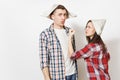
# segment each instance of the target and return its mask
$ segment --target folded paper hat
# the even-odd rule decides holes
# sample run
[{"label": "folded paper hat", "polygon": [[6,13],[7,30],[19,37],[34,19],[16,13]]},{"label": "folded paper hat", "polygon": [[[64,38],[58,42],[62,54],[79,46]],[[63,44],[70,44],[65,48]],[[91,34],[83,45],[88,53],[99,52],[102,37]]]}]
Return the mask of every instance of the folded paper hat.
[{"label": "folded paper hat", "polygon": [[97,34],[100,35],[101,35],[102,32],[105,24],[106,22],[106,20],[104,19],[93,19],[95,20],[91,20],[95,28]]},{"label": "folded paper hat", "polygon": [[[53,6],[48,9],[48,10],[41,14],[41,16],[46,17],[50,19],[50,16],[49,15],[60,5],[62,4],[54,4]],[[68,12],[68,18],[77,17],[75,16],[78,16],[73,13],[69,11]]]}]

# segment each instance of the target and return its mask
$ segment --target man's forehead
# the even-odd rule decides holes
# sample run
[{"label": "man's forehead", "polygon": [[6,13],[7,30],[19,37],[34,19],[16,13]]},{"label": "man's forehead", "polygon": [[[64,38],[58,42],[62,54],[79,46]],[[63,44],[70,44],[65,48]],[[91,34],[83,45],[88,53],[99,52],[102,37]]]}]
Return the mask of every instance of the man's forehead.
[{"label": "man's forehead", "polygon": [[57,9],[53,12],[56,13],[66,13],[68,12],[64,9]]}]

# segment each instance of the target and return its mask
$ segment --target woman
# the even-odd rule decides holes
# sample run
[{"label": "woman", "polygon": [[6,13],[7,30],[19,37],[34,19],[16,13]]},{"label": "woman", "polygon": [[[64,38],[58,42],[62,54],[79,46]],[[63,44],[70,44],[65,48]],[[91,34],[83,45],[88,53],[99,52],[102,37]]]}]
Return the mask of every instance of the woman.
[{"label": "woman", "polygon": [[89,20],[86,25],[85,31],[86,35],[86,40],[87,38],[88,43],[84,48],[78,51],[77,50],[74,54],[71,42],[71,38],[75,32],[73,29],[70,29],[69,32],[69,52],[71,57],[70,58],[74,60],[80,58],[84,58],[85,61],[87,65],[87,69],[88,79],[91,80],[110,80],[110,77],[108,71],[108,62],[110,58],[110,56],[104,43],[100,36],[101,34],[106,21],[107,20],[101,19],[97,19],[99,20]]}]

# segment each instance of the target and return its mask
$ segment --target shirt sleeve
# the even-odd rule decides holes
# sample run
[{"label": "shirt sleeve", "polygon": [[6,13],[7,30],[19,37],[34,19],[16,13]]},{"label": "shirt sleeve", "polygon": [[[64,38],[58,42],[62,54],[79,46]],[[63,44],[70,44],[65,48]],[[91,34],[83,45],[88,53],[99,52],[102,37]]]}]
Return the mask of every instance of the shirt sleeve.
[{"label": "shirt sleeve", "polygon": [[39,39],[39,50],[40,62],[40,66],[42,70],[43,68],[48,66],[48,55],[49,51],[48,50],[48,45],[47,47],[48,43],[47,36],[46,37],[45,33],[41,33]]},{"label": "shirt sleeve", "polygon": [[76,58],[82,58],[80,57],[85,58],[90,57],[92,54],[93,56],[94,50],[95,45],[93,44],[89,44],[87,45],[83,48],[80,50],[75,52],[73,55],[75,55]]}]

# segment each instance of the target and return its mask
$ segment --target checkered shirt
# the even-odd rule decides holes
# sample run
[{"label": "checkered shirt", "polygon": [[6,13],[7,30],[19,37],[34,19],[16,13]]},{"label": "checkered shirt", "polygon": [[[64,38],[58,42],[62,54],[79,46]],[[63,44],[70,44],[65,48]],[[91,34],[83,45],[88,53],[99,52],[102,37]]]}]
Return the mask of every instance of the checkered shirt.
[{"label": "checkered shirt", "polygon": [[[39,42],[40,62],[40,66],[42,70],[44,67],[48,67],[50,75],[51,80],[65,80],[65,64],[64,57],[63,55],[61,46],[59,41],[56,35],[52,24],[51,26],[44,31],[40,34]],[[68,27],[64,27],[66,31],[66,35],[67,33],[68,35],[69,29]],[[74,51],[75,49],[75,40],[73,39],[74,44],[73,42]],[[77,66],[76,62],[77,63],[75,59],[74,63],[76,64],[76,73],[77,71]],[[77,76],[76,77],[77,79]]]},{"label": "checkered shirt", "polygon": [[80,50],[75,52],[72,56],[73,57],[77,58],[76,59],[80,58],[84,58],[85,61],[87,65],[87,75],[89,79],[90,80],[110,80],[110,77],[108,71],[108,62],[110,58],[110,56],[108,52],[107,51],[104,53],[103,54],[102,47],[100,44],[94,43],[96,44],[91,43],[87,45],[82,49]]}]

